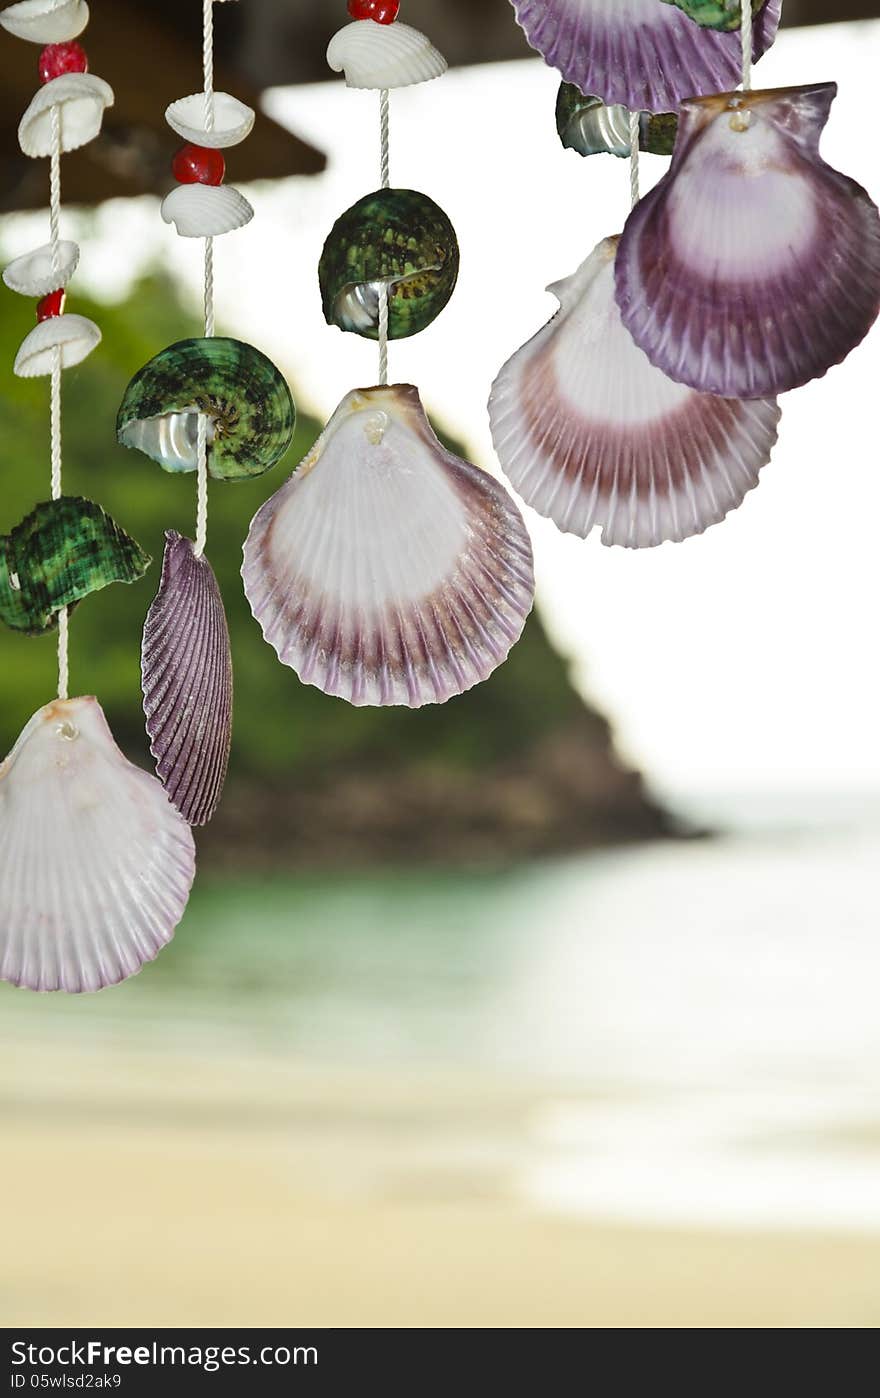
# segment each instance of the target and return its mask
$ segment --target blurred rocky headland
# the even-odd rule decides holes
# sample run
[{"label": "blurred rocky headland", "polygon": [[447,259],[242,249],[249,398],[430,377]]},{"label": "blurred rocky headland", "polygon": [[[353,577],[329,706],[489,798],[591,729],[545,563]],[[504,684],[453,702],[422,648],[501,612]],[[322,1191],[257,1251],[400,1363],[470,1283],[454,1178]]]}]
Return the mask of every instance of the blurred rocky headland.
[{"label": "blurred rocky headland", "polygon": [[[252,515],[312,446],[321,424],[301,414],[293,448],[284,464],[254,482],[212,486],[208,555],[220,581],[229,618],[236,670],[236,710],[233,755],[224,803],[213,825],[197,835],[203,865],[234,869],[283,869],[436,862],[486,864],[675,834],[677,824],[648,796],[641,778],[616,756],[609,722],[584,703],[536,615],[506,664],[486,684],[447,704],[417,711],[357,709],[302,685],[265,644],[246,604],[239,575],[242,542]],[[150,768],[140,703],[139,650],[143,619],[158,586],[165,529],[192,535],[195,478],[168,475],[143,456],[116,445],[115,416],[128,380],[158,349],[199,330],[170,285],[157,274],[122,304],[96,306],[79,296],[69,309],[94,317],[103,328],[103,346],[83,364],[64,376],[65,493],[93,497],[153,555],[153,567],[138,585],[111,587],[83,602],[71,619],[71,691],[99,696],[117,739],[132,759]],[[15,379],[11,373],[0,376],[0,422],[5,446],[0,531],[6,533],[49,494],[47,381]],[[55,695],[55,636],[33,639],[4,630],[0,636],[0,748],[7,752],[32,712]],[[7,366],[32,322],[32,304],[1,288],[0,346]]]}]

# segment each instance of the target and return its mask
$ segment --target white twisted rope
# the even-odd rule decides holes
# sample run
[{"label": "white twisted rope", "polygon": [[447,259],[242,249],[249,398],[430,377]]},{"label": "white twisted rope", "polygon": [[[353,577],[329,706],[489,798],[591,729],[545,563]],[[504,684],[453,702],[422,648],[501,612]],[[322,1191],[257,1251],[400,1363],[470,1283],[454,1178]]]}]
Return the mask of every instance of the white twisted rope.
[{"label": "white twisted rope", "polygon": [[[208,417],[200,413],[198,420],[197,451],[197,499],[195,553],[197,557],[203,556],[207,542],[208,516]],[[213,0],[203,0],[203,66],[205,109],[205,127],[207,132],[213,131],[215,119],[214,84],[214,61]],[[208,237],[205,242],[204,277],[204,301],[205,337],[213,337],[215,331],[213,239]]]},{"label": "white twisted rope", "polygon": [[640,196],[640,111],[630,111],[629,119],[631,154],[630,165],[631,203],[633,209],[638,204]]},{"label": "white twisted rope", "polygon": [[[382,280],[379,289],[379,320],[378,324],[379,346],[379,384],[385,386],[388,382],[389,302],[388,284]],[[388,90],[380,90],[380,180],[382,189],[390,189],[390,96]]]},{"label": "white twisted rope", "polygon": [[[55,277],[61,272],[60,239],[61,185],[61,121],[60,108],[57,104],[51,112],[50,195],[50,234],[52,269]],[[50,386],[50,431],[51,497],[56,501],[62,494],[61,348],[57,345],[53,350],[53,357]],[[68,612],[65,607],[58,614],[58,699],[68,699],[69,683],[69,639]]]},{"label": "white twisted rope", "polygon": [[753,18],[751,0],[741,0],[742,19],[741,25],[743,71],[743,92],[749,92],[752,88],[753,34]]}]

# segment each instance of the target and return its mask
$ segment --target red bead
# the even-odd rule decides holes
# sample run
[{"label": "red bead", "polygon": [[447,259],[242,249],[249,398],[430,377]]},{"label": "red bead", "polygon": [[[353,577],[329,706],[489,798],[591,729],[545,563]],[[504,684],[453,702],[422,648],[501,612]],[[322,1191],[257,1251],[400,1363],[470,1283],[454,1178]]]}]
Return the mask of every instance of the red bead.
[{"label": "red bead", "polygon": [[348,12],[354,20],[365,20],[369,19],[381,24],[391,24],[397,19],[400,8],[400,0],[348,0]]},{"label": "red bead", "polygon": [[39,76],[44,84],[62,75],[72,73],[84,73],[88,71],[88,59],[85,49],[76,41],[46,45],[41,52],[39,63]]},{"label": "red bead", "polygon": [[36,314],[38,323],[60,316],[63,312],[66,296],[65,289],[59,289],[49,293],[38,302]]},{"label": "red bead", "polygon": [[172,163],[172,172],[178,183],[185,184],[199,183],[216,186],[222,184],[225,174],[225,160],[221,151],[192,144],[186,144],[176,154]]}]

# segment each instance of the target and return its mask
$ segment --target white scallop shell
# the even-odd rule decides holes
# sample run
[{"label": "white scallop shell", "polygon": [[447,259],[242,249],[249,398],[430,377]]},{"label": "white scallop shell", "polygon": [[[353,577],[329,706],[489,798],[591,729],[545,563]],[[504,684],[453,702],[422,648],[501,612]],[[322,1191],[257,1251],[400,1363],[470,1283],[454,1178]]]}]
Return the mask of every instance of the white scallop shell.
[{"label": "white scallop shell", "polygon": [[74,241],[62,240],[59,244],[59,270],[53,270],[53,245],[50,243],[17,258],[6,267],[2,274],[4,283],[9,289],[22,295],[41,298],[52,291],[66,287],[76,271],[80,255],[80,248]]},{"label": "white scallop shell", "polygon": [[360,20],[347,25],[333,37],[327,51],[327,63],[334,72],[344,72],[347,85],[352,88],[379,90],[400,88],[432,80],[444,74],[448,66],[444,57],[423,33],[399,21],[389,25],[370,20]]},{"label": "white scallop shell", "polygon": [[299,469],[254,517],[245,546],[243,573],[246,595],[267,641],[303,681],[357,705],[421,705],[443,702],[483,681],[503,662],[520,635],[535,598],[531,544],[521,516],[509,495],[492,476],[446,451],[431,430],[415,387],[401,385],[350,392]]},{"label": "white scallop shell", "polygon": [[195,872],[195,849],[191,831],[155,778],[131,764],[117,748],[97,699],[86,697],[50,703],[32,717],[0,770],[0,979],[31,990],[79,993],[99,990],[133,976],[169,942],[185,910]]},{"label": "white scallop shell", "polygon": [[0,12],[0,25],[16,37],[43,45],[70,41],[78,37],[87,26],[89,19],[89,9],[84,0],[22,0]]},{"label": "white scallop shell", "polygon": [[56,348],[61,350],[61,369],[68,369],[82,362],[101,342],[101,330],[92,320],[77,314],[63,314],[38,323],[27,335],[20,346],[14,362],[14,372],[19,378],[34,378],[51,374],[54,366]]},{"label": "white scallop shell", "polygon": [[602,528],[602,543],[639,549],[688,538],[721,521],[754,488],[776,442],[780,411],[775,399],[743,401],[702,394],[672,381],[650,363],[623,325],[614,295],[614,264],[619,239],[609,238],[601,242],[575,275],[551,288],[560,301],[560,313],[505,364],[493,387],[489,407],[494,444],[505,473],[524,501],[565,531],[585,538],[594,527]]},{"label": "white scallop shell", "polygon": [[21,119],[18,132],[19,145],[24,154],[32,158],[49,157],[52,152],[52,109],[57,105],[60,110],[61,151],[66,154],[87,144],[100,134],[104,111],[115,102],[113,90],[104,80],[89,73],[68,73],[53,79],[38,90]]},{"label": "white scallop shell", "polygon": [[183,237],[205,238],[219,236],[247,225],[254,216],[253,208],[245,197],[233,187],[228,185],[210,186],[196,183],[176,186],[165,198],[161,206],[161,215],[166,223],[174,223],[179,235]]},{"label": "white scallop shell", "polygon": [[231,95],[218,90],[214,95],[214,122],[211,130],[207,130],[206,113],[206,100],[203,92],[178,99],[167,108],[165,118],[169,126],[186,141],[207,148],[221,149],[235,146],[247,138],[254,126],[255,111]]}]

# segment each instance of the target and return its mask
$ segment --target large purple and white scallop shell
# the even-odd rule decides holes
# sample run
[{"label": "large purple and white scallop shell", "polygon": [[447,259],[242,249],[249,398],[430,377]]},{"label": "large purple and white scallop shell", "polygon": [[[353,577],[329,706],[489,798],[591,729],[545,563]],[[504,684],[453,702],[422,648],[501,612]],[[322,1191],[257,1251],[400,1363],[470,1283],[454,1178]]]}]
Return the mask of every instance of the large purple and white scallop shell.
[{"label": "large purple and white scallop shell", "polygon": [[399,385],[350,392],[299,469],[254,517],[245,546],[243,573],[246,595],[267,641],[303,681],[357,705],[421,705],[443,702],[486,679],[505,659],[521,633],[535,597],[531,544],[521,516],[510,496],[490,475],[446,451],[432,432],[415,387]]},{"label": "large purple and white scallop shell", "polygon": [[776,442],[780,411],[775,400],[744,402],[700,394],[669,379],[649,362],[622,324],[614,295],[614,262],[619,239],[602,241],[575,275],[551,288],[560,301],[560,313],[505,364],[494,385],[489,405],[494,444],[505,473],[525,502],[564,531],[586,537],[594,527],[602,529],[602,543],[638,549],[685,539],[723,520],[755,486]]},{"label": "large purple and white scallop shell", "polygon": [[196,870],[193,834],[155,778],[131,764],[117,748],[97,699],[86,697],[49,703],[32,717],[0,769],[0,979],[36,991],[93,992],[132,977],[170,941],[185,909]]},{"label": "large purple and white scallop shell", "polygon": [[[742,41],[740,31],[724,32],[699,26],[675,5],[657,0],[512,0],[516,16],[530,45],[569,82],[575,84],[583,93],[599,96],[606,105],[622,104],[632,110],[660,113],[675,110],[685,98],[734,88],[742,77]],[[754,59],[759,59],[775,40],[783,0],[767,0],[754,22]]]},{"label": "large purple and white scallop shell", "polygon": [[226,778],[231,742],[233,697],[233,673],[228,627],[220,591],[210,564],[204,556],[197,556],[192,541],[168,530],[160,586],[145,623],[142,648],[142,680],[146,725],[159,777],[177,809],[191,825],[207,825],[217,809]]},{"label": "large purple and white scallop shell", "polygon": [[701,391],[732,397],[761,398],[799,387],[839,363],[864,338],[880,311],[880,213],[863,188],[825,163],[819,155],[819,140],[836,93],[835,83],[816,86],[723,95],[686,102],[682,107],[678,140],[669,173],[636,207],[626,225],[616,262],[617,297],[625,325],[652,362],[671,378]]}]

